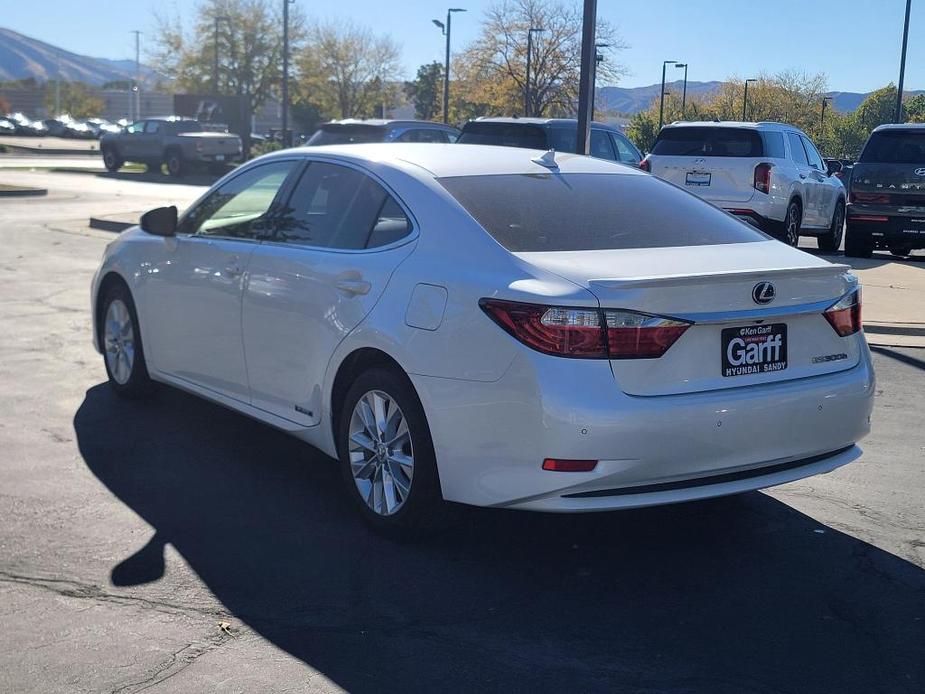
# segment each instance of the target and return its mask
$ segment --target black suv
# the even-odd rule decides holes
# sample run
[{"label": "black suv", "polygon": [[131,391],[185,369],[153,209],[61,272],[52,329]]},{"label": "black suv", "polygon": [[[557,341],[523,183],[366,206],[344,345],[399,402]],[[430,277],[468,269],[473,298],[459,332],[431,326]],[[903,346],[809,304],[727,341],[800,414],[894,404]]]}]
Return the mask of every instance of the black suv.
[{"label": "black suv", "polygon": [[852,173],[846,226],[845,255],[855,257],[869,257],[875,248],[889,249],[896,256],[906,256],[914,249],[925,249],[925,124],[897,124],[878,126],[871,134]]},{"label": "black suv", "polygon": [[[573,153],[577,150],[577,119],[511,118],[481,118],[466,122],[457,143],[462,144],[477,144],[507,146],[543,150],[553,149],[558,152]],[[638,149],[615,127],[600,123],[592,123],[590,137],[590,156],[627,164],[638,167],[642,157]]]}]

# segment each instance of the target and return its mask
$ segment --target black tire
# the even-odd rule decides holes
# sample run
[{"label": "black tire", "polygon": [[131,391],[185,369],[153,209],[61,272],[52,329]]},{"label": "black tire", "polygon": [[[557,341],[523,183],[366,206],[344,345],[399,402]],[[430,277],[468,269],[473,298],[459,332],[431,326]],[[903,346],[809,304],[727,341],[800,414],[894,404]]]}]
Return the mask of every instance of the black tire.
[{"label": "black tire", "polygon": [[845,221],[845,206],[843,201],[839,200],[836,204],[831,224],[828,232],[818,237],[818,243],[820,250],[828,252],[838,252],[842,241]]},{"label": "black tire", "polygon": [[182,177],[186,171],[186,166],[180,151],[176,149],[171,149],[166,152],[165,158],[165,162],[168,174],[174,177]]},{"label": "black tire", "polygon": [[889,249],[891,254],[895,257],[906,258],[911,254],[912,250],[911,248],[903,247],[893,247]]},{"label": "black tire", "polygon": [[873,246],[869,238],[852,231],[852,227],[848,225],[845,236],[845,254],[847,257],[866,258],[870,258],[873,250]]},{"label": "black tire", "polygon": [[120,157],[118,152],[115,148],[107,147],[102,150],[103,163],[106,169],[110,172],[116,172],[124,165],[124,160]]},{"label": "black tire", "polygon": [[[414,540],[432,535],[446,527],[449,514],[441,493],[432,440],[424,412],[416,393],[406,375],[391,368],[377,367],[361,373],[347,391],[338,419],[337,440],[342,475],[348,494],[368,524],[376,531],[397,540]],[[400,448],[385,447],[388,451],[388,462],[380,463],[379,455],[350,442],[351,429],[355,411],[361,399],[369,397],[374,393],[383,394],[396,403],[408,427],[410,447],[400,442]],[[398,495],[400,488],[393,480],[400,474],[402,483],[407,482],[410,490],[395,511],[387,511],[384,493],[374,494],[373,486],[387,474],[388,482]],[[409,478],[404,471],[408,466],[400,466],[390,459],[395,451],[413,459],[412,473]],[[363,465],[369,479],[354,480],[353,465]],[[369,502],[360,489],[362,482],[369,485]],[[351,453],[362,456],[355,464],[351,464]],[[377,498],[381,507],[378,511],[373,509]],[[376,440],[383,441],[386,437],[377,435]],[[377,442],[367,438],[375,447]],[[398,473],[394,479],[392,470]]]},{"label": "black tire", "polygon": [[797,247],[799,243],[802,212],[799,202],[793,199],[788,206],[786,215],[783,224],[782,236],[781,240],[788,245],[793,247]]},{"label": "black tire", "polygon": [[[99,316],[99,340],[103,353],[104,364],[110,385],[118,396],[128,398],[137,398],[149,394],[152,384],[147,369],[136,310],[130,293],[125,285],[120,283],[109,286],[102,298]],[[131,332],[128,336],[123,330],[115,344],[109,339],[112,333],[107,325],[110,319],[110,306],[119,301],[126,311],[130,320]],[[122,368],[125,363],[124,357],[127,353],[127,343],[131,342],[131,364],[127,371],[127,378]]]}]

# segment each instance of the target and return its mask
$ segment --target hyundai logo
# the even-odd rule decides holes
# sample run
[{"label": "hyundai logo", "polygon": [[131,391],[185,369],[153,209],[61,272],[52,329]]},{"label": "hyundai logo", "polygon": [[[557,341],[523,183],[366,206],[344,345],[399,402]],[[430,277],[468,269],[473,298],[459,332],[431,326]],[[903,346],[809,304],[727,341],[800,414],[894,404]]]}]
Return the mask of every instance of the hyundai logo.
[{"label": "hyundai logo", "polygon": [[769,282],[760,282],[753,287],[752,294],[752,298],[756,304],[764,305],[772,302],[776,295],[775,286]]},{"label": "hyundai logo", "polygon": [[925,167],[915,169],[914,173],[919,176],[925,176]]}]

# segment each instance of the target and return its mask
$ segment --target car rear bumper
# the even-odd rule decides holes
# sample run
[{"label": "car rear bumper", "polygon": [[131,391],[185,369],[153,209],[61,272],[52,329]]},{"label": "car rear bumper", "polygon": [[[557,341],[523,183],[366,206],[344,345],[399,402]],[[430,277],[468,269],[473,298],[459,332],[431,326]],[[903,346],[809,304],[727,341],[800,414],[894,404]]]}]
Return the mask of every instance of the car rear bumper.
[{"label": "car rear bumper", "polygon": [[[561,359],[522,353],[498,382],[486,383],[411,376],[425,407],[434,441],[444,498],[467,504],[562,512],[598,511],[679,502],[757,489],[828,471],[857,458],[861,451],[854,445],[869,432],[875,380],[866,346],[857,366],[831,375],[690,394],[649,397],[627,396],[619,389],[606,362]],[[592,472],[554,472],[541,469],[545,457],[599,461]]]},{"label": "car rear bumper", "polygon": [[925,210],[919,213],[905,214],[898,214],[893,210],[860,210],[849,204],[847,218],[848,233],[855,238],[869,241],[873,247],[890,247],[925,248]]}]

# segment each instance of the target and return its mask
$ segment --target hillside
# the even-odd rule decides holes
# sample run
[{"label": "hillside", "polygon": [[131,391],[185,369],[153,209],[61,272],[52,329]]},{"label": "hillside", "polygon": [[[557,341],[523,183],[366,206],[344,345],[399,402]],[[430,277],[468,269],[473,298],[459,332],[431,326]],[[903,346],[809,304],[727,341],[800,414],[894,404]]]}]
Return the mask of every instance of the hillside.
[{"label": "hillside", "polygon": [[[34,78],[39,81],[60,78],[66,81],[78,81],[98,86],[111,81],[131,79],[134,73],[134,60],[113,60],[79,55],[8,29],[0,27],[0,81]],[[156,73],[142,65],[142,83],[152,85],[156,80]]]}]

